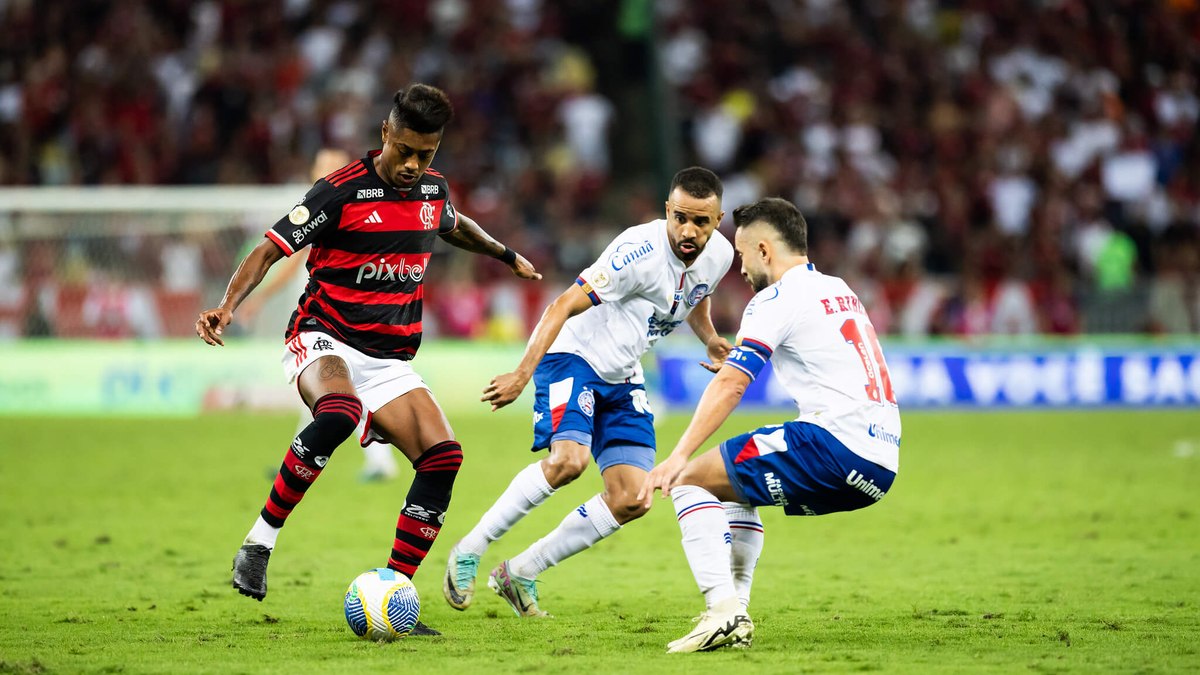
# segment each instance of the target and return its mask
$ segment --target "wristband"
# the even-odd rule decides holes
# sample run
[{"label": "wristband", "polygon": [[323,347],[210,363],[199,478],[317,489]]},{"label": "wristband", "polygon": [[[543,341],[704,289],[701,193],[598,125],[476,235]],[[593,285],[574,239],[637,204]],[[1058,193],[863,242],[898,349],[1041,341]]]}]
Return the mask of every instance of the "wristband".
[{"label": "wristband", "polygon": [[510,266],[514,264],[517,257],[517,253],[506,245],[503,253],[495,257],[499,260]]}]

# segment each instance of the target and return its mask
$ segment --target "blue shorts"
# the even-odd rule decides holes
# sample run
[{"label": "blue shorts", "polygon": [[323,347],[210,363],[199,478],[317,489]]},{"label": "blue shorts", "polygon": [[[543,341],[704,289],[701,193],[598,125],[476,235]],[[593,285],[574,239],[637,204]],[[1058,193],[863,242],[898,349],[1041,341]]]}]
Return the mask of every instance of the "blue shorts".
[{"label": "blue shorts", "polygon": [[878,502],[891,487],[896,474],[853,453],[824,428],[811,423],[791,421],[780,425],[769,426],[726,440],[720,447],[730,481],[734,489],[743,500],[755,506],[781,505],[787,515],[818,515],[859,509]]},{"label": "blue shorts", "polygon": [[647,403],[644,386],[639,384],[610,384],[601,379],[584,359],[574,354],[552,353],[543,358],[534,373],[535,395],[533,452],[548,448],[554,440],[571,440],[589,447],[601,471],[615,464],[633,465],[647,471],[653,468],[655,456],[655,439],[652,413]]}]

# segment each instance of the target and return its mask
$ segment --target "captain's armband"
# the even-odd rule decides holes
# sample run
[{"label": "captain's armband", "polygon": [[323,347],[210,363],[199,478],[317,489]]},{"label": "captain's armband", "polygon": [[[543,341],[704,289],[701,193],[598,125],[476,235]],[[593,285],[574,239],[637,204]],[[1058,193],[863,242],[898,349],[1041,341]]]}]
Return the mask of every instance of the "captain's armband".
[{"label": "captain's armband", "polygon": [[765,344],[751,339],[742,339],[726,358],[725,364],[733,367],[745,373],[753,381],[760,373],[772,355],[772,349]]}]

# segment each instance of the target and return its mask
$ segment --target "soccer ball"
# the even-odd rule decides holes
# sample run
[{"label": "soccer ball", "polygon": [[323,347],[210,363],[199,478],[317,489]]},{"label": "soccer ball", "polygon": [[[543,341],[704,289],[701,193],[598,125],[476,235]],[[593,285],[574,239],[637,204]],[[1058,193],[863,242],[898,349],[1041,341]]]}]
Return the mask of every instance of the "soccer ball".
[{"label": "soccer ball", "polygon": [[406,576],[391,569],[379,568],[367,571],[357,577],[350,585],[345,595],[344,604],[345,617],[352,631],[358,636],[375,641],[390,641],[407,635],[417,623],[420,612],[420,601],[416,588]]}]

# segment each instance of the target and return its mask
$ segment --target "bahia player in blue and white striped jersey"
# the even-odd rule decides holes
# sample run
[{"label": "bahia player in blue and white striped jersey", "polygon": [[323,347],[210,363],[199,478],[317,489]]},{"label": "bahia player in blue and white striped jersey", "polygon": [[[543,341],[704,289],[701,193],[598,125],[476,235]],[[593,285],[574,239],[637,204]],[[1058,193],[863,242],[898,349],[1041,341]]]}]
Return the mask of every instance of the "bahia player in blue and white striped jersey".
[{"label": "bahia player in blue and white striped jersey", "polygon": [[[807,226],[797,207],[779,198],[769,198],[734,209],[735,248],[742,258],[741,273],[757,293],[744,312],[736,346],[702,396],[692,420],[670,456],[648,474],[639,495],[647,506],[657,488],[673,500],[688,561],[708,607],[693,631],[668,645],[668,652],[691,652],[751,644],[754,628],[748,609],[753,572],[763,545],[763,530],[756,506],[781,506],[788,515],[817,515],[854,510],[876,503],[889,492],[898,469],[901,432],[899,411],[886,364],[873,327],[857,296],[842,279],[820,273],[807,257]],[[755,430],[724,441],[717,450],[688,461],[728,417],[769,359],[775,376],[800,409],[796,420]]]}]

